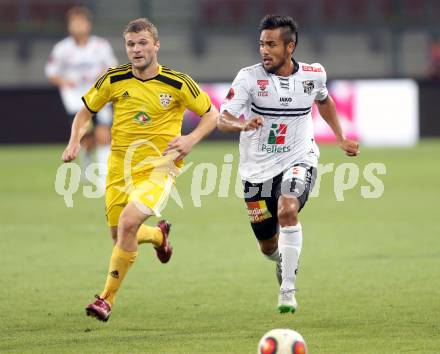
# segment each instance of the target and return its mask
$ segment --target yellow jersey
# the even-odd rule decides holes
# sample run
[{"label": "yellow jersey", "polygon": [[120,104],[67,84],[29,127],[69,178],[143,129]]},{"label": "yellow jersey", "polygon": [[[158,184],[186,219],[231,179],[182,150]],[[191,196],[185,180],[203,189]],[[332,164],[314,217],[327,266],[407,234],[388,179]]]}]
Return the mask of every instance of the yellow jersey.
[{"label": "yellow jersey", "polygon": [[[138,78],[133,75],[131,63],[108,69],[97,81],[82,98],[85,105],[91,113],[97,113],[107,102],[112,102],[114,113],[112,132],[112,155],[119,155],[118,157],[123,159],[128,147],[136,141],[142,140],[150,143],[135,150],[132,162],[138,162],[149,155],[157,155],[157,151],[163,152],[168,142],[181,134],[184,111],[188,109],[200,116],[204,115],[211,108],[211,102],[207,93],[201,90],[198,84],[189,76],[160,65],[157,75],[151,79],[143,80]],[[152,143],[156,149],[151,148]]]}]

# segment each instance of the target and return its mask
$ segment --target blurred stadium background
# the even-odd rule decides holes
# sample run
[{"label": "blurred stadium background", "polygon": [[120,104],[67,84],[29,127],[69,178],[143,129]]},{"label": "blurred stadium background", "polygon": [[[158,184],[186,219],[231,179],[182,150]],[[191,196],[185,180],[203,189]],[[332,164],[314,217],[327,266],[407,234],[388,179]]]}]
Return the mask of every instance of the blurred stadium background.
[{"label": "blurred stadium background", "polygon": [[[0,135],[0,242],[0,353],[65,353],[254,353],[260,336],[273,327],[293,327],[303,334],[313,354],[332,353],[438,353],[440,332],[440,260],[438,219],[440,132],[440,0],[101,0],[89,1],[35,0],[0,0],[0,100],[2,112]],[[258,22],[265,13],[291,14],[300,26],[297,60],[322,63],[327,70],[331,92],[336,99],[345,129],[362,143],[359,166],[381,161],[387,168],[384,197],[376,200],[362,199],[358,188],[348,192],[345,203],[336,203],[330,179],[323,182],[318,200],[313,200],[301,215],[308,233],[302,263],[300,303],[302,308],[294,320],[274,314],[274,271],[257,252],[242,203],[238,198],[218,199],[215,193],[203,199],[203,208],[191,206],[190,190],[181,189],[185,211],[172,204],[165,215],[174,222],[176,257],[166,270],[142,257],[123,289],[114,316],[105,327],[84,317],[83,309],[105,274],[110,245],[107,239],[102,199],[84,199],[79,191],[74,197],[75,207],[69,210],[53,187],[63,145],[69,138],[69,126],[57,89],[49,85],[43,70],[54,43],[66,36],[65,13],[73,5],[86,5],[94,14],[94,33],[109,39],[121,64],[126,62],[121,32],[130,19],[147,16],[158,26],[161,43],[159,62],[190,75],[203,85],[218,106],[239,69],[258,62]],[[214,162],[220,168],[225,153],[232,153],[237,164],[237,143],[217,141],[226,137],[215,132],[216,141],[198,146],[189,162]],[[322,144],[322,163],[342,163],[348,161],[332,144]],[[319,119],[314,119],[319,142],[331,143],[329,132]],[[190,129],[197,121],[188,113],[184,129]],[[179,183],[190,186],[190,172]]]},{"label": "blurred stadium background", "polygon": [[[121,64],[126,62],[121,33],[129,19],[146,15],[158,24],[161,40],[160,61],[165,65],[190,74],[201,83],[230,82],[240,68],[256,63],[258,54],[257,25],[263,15],[270,12],[292,14],[300,25],[300,37],[296,57],[307,62],[320,62],[325,65],[330,81],[341,79],[385,79],[408,78],[416,80],[418,89],[409,94],[411,114],[406,123],[414,125],[405,133],[412,137],[408,144],[415,143],[415,136],[440,136],[439,108],[433,104],[439,96],[440,66],[440,2],[435,0],[316,0],[312,2],[303,0],[184,0],[180,1],[158,0],[99,0],[95,1],[43,0],[0,0],[0,52],[1,74],[0,79],[1,101],[14,104],[2,105],[6,116],[26,117],[27,129],[22,129],[22,119],[7,119],[0,135],[0,143],[65,141],[68,133],[67,121],[61,118],[63,111],[56,90],[49,86],[44,75],[44,65],[55,42],[66,36],[65,13],[72,5],[85,5],[94,12],[94,32],[110,40]],[[393,107],[390,112],[397,118],[392,125],[399,125],[399,106],[403,103],[398,94],[386,98]],[[52,128],[46,129],[48,123]]]}]

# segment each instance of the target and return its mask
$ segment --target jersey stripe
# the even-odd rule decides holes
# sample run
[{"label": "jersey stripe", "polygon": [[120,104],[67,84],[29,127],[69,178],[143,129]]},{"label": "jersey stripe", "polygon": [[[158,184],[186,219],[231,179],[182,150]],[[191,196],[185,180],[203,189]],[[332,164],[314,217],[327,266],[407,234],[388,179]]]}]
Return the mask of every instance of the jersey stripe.
[{"label": "jersey stripe", "polygon": [[199,94],[200,92],[195,85],[196,84],[191,83],[189,77],[184,74],[175,72],[170,70],[171,69],[163,68],[162,72],[179,78],[185,82],[194,98],[196,98]]},{"label": "jersey stripe", "polygon": [[122,70],[126,70],[130,68],[131,68],[131,64],[129,63],[123,65],[117,66],[114,68],[109,68],[104,74],[100,76],[99,80],[100,80],[107,75],[111,73],[116,72]]},{"label": "jersey stripe", "polygon": [[131,65],[130,63],[128,64],[122,65],[112,69],[107,70],[107,72],[101,76],[98,80],[95,85],[96,88],[99,88],[102,84],[105,79],[111,74],[119,72],[124,71],[131,69]]},{"label": "jersey stripe", "polygon": [[133,74],[132,71],[129,71],[129,72],[122,74],[118,75],[114,75],[110,77],[110,83],[112,84],[116,82],[133,78]]},{"label": "jersey stripe", "polygon": [[108,69],[96,82],[95,84],[95,88],[99,89],[103,82],[108,76],[108,75],[119,72],[124,71],[131,69],[131,63],[126,63],[128,64],[121,65],[116,67],[112,69]]},{"label": "jersey stripe", "polygon": [[188,75],[181,73],[176,72],[166,67],[163,67],[161,71],[167,74],[172,75],[179,78],[185,82],[194,98],[195,98],[200,94],[200,90],[198,89],[197,85]]},{"label": "jersey stripe", "polygon": [[312,108],[311,107],[303,108],[281,108],[265,107],[261,107],[252,102],[252,106],[260,110],[266,111],[285,112],[283,111],[290,112],[295,112],[308,111]]},{"label": "jersey stripe", "polygon": [[154,79],[158,81],[162,82],[176,88],[180,90],[182,86],[182,82],[178,81],[163,75],[159,74]]},{"label": "jersey stripe", "polygon": [[307,114],[312,110],[310,109],[307,111],[295,114],[289,113],[276,113],[262,112],[257,110],[253,108],[251,108],[251,111],[258,114],[265,116],[284,117],[293,117],[302,116]]}]

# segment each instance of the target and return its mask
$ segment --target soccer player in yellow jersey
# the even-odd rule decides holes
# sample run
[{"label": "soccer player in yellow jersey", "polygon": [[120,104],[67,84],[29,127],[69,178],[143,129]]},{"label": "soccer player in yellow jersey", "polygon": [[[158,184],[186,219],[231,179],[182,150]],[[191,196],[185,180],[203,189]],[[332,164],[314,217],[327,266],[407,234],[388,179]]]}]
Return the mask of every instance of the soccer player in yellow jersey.
[{"label": "soccer player in yellow jersey", "polygon": [[[115,244],[112,252],[105,287],[95,301],[87,306],[86,313],[102,321],[108,321],[116,293],[130,267],[136,259],[138,244],[148,242],[153,244],[161,262],[166,263],[173,252],[168,240],[170,224],[162,219],[156,228],[142,224],[151,215],[160,216],[160,212],[168,198],[172,186],[182,164],[182,160],[201,139],[215,129],[218,115],[217,109],[212,105],[209,97],[189,76],[172,70],[158,64],[157,55],[160,45],[157,28],[147,19],[141,18],[130,22],[124,32],[125,47],[130,63],[108,70],[83,97],[84,107],[76,114],[73,124],[69,143],[61,157],[66,163],[75,159],[80,149],[80,141],[93,114],[100,110],[107,102],[112,102],[114,110],[114,121],[112,129],[112,141],[106,190],[106,212],[111,234]],[[180,136],[184,110],[189,109],[202,117],[197,127],[188,135]]]}]

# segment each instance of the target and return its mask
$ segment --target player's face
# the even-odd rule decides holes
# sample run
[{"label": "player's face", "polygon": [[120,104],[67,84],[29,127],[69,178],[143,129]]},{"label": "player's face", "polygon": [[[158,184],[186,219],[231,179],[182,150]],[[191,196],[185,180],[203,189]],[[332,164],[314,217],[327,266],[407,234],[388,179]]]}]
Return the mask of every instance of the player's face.
[{"label": "player's face", "polygon": [[134,68],[140,71],[143,71],[149,67],[151,63],[157,61],[157,53],[159,49],[160,45],[159,41],[154,41],[152,34],[148,31],[142,31],[137,33],[131,32],[125,34],[125,43],[127,55],[132,64],[133,68]]},{"label": "player's face", "polygon": [[282,37],[282,29],[278,28],[276,29],[271,29],[263,30],[260,35],[260,53],[263,65],[266,71],[270,73],[276,73],[282,66],[287,64],[290,62],[292,53],[294,48],[294,43],[292,42],[286,45]]},{"label": "player's face", "polygon": [[90,34],[92,26],[90,22],[86,17],[78,15],[71,17],[68,22],[68,31],[74,38],[87,36]]}]

